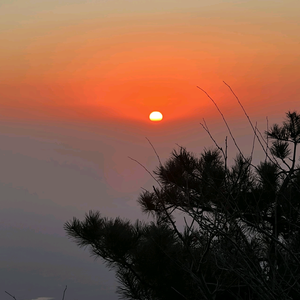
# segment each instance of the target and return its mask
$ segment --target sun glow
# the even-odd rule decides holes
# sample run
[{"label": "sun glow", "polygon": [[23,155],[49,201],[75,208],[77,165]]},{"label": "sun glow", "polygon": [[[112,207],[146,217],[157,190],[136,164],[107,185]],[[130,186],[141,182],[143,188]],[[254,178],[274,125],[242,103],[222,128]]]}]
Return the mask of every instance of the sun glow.
[{"label": "sun glow", "polygon": [[157,111],[153,111],[149,116],[149,119],[152,121],[160,121],[164,118],[163,117],[162,113],[161,113]]}]

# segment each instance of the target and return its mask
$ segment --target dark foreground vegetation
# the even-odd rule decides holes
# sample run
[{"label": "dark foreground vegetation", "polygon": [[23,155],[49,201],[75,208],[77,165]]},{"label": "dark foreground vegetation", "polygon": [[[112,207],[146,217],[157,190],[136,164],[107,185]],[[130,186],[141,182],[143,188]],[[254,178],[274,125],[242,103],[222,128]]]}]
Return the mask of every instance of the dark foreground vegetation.
[{"label": "dark foreground vegetation", "polygon": [[[263,134],[249,121],[253,129],[254,137],[265,152],[265,159],[257,165],[252,165],[252,155],[246,158],[237,145],[238,153],[232,166],[227,166],[227,137],[224,149],[215,142],[216,149],[206,150],[198,157],[181,147],[173,152],[169,160],[160,164],[153,176],[158,184],[152,191],[143,191],[138,200],[143,212],[153,216],[153,221],[147,224],[139,221],[134,223],[120,218],[110,219],[101,216],[99,212],[90,212],[82,222],[75,218],[71,221],[65,223],[65,229],[69,237],[73,237],[79,246],[90,246],[93,255],[101,257],[110,269],[114,269],[120,284],[118,291],[121,298],[147,300],[191,299],[222,300],[226,299],[257,300],[300,299],[300,168],[297,162],[296,150],[300,140],[300,115],[295,112],[288,112],[282,125],[275,124]],[[178,229],[174,215],[176,211],[180,211],[184,217],[185,227],[182,232]],[[210,134],[204,120],[203,128]],[[228,126],[231,137],[236,142]]]}]

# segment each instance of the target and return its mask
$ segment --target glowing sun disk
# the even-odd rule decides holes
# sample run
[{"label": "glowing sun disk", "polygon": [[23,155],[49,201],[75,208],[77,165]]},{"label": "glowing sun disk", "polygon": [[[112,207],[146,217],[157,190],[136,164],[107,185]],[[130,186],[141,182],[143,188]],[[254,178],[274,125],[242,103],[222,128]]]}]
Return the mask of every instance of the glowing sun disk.
[{"label": "glowing sun disk", "polygon": [[163,115],[158,111],[154,111],[149,115],[149,119],[152,121],[161,121],[163,117]]}]

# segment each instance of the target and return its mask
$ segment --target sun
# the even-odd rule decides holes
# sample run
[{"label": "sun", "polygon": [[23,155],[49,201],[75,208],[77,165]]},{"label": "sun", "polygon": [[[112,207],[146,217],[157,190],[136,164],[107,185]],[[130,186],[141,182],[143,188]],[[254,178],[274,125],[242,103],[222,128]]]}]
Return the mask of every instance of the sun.
[{"label": "sun", "polygon": [[157,111],[153,111],[149,116],[149,119],[152,121],[156,121],[154,122],[161,121],[163,118],[163,116],[161,112]]}]

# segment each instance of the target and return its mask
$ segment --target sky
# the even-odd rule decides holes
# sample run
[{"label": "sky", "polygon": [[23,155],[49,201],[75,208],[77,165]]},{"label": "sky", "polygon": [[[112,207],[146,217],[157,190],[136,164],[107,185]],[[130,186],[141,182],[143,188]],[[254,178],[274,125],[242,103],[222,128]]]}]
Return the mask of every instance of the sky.
[{"label": "sky", "polygon": [[[0,205],[0,288],[1,299],[12,299],[5,291],[21,300],[60,300],[67,284],[65,300],[100,299],[117,300],[118,296],[115,291],[118,284],[112,271],[107,270],[101,259],[92,258],[88,249],[80,248],[66,234],[62,225],[74,217],[83,220],[86,213],[97,210],[105,217],[150,220],[141,213],[137,200],[142,188],[151,189],[156,183],[142,166],[151,172],[159,165],[149,139],[162,161],[168,159],[172,150],[182,146],[199,156],[204,148],[210,148],[215,145],[201,125],[204,119],[217,143],[224,147],[224,140],[229,134],[220,114],[211,100],[198,86],[208,93],[217,104],[227,121],[241,149],[249,156],[253,142],[253,133],[246,117],[233,94],[223,81],[229,85],[240,100],[252,121],[262,132],[275,123],[281,123],[287,111],[299,110],[300,97],[300,22],[299,18],[300,4],[298,0],[255,0],[249,1],[205,0],[120,0],[98,1],[78,0],[0,0]],[[160,111],[164,117],[161,122],[151,122],[148,117],[152,111]],[[254,152],[254,163],[263,159],[263,153],[257,142]],[[238,150],[229,139],[228,150],[233,160]]]}]

